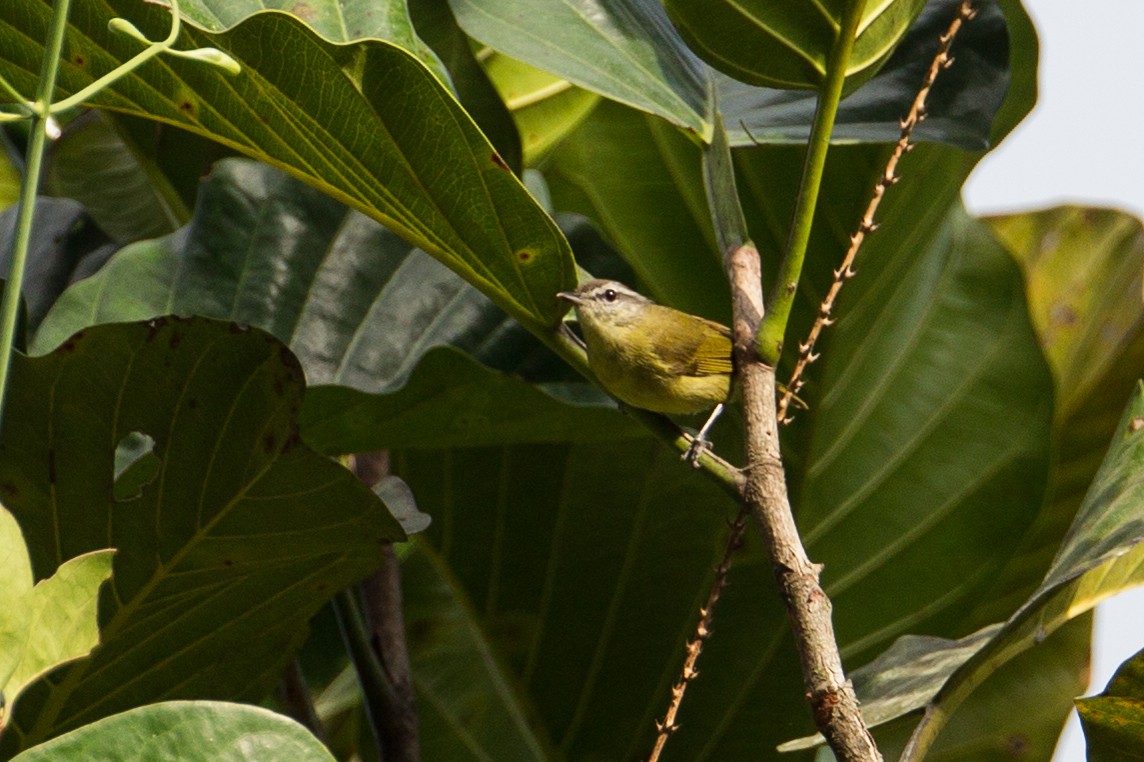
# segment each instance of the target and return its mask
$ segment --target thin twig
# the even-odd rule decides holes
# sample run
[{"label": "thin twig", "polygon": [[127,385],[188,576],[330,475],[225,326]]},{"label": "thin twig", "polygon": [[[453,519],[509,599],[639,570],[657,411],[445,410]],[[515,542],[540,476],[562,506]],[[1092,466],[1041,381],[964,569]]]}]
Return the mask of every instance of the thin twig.
[{"label": "thin twig", "polygon": [[324,743],[327,741],[324,727],[314,707],[309,689],[298,659],[294,658],[288,665],[277,690],[278,698],[287,715],[305,727],[317,738]]},{"label": "thin twig", "polygon": [[805,368],[820,357],[813,350],[822,330],[833,323],[831,315],[837,297],[844,283],[856,274],[853,264],[865,237],[876,229],[875,215],[887,189],[898,181],[897,166],[900,160],[912,147],[911,138],[913,130],[926,116],[926,102],[932,87],[941,71],[952,65],[954,59],[949,55],[951,46],[962,25],[977,13],[972,7],[972,0],[964,0],[960,5],[958,15],[940,38],[940,46],[915,97],[908,114],[900,123],[900,136],[877,184],[856,232],[851,237],[851,243],[840,266],[834,273],[834,281],[819,308],[818,314],[805,343],[799,344],[799,357],[780,401],[778,414],[783,423],[789,423],[788,411],[791,401],[804,384],[802,377]]},{"label": "thin twig", "polygon": [[[396,762],[416,762],[420,760],[419,723],[411,664],[406,641],[400,566],[391,544],[382,547],[383,561],[380,568],[359,584],[362,608],[371,649],[389,687],[385,694],[392,702],[384,707],[387,716],[384,724],[377,728],[384,759]],[[389,474],[389,459],[388,450],[353,455],[353,472],[363,483],[372,486]]]},{"label": "thin twig", "polygon": [[419,722],[411,665],[406,642],[402,604],[400,568],[396,554],[390,544],[383,548],[384,562],[380,569],[361,583],[361,590],[367,622],[372,634],[371,645],[393,687],[397,704],[391,709],[395,714],[392,725],[393,737],[382,744],[387,751],[386,759],[410,761],[420,759]]},{"label": "thin twig", "polygon": [[678,727],[676,720],[687,686],[698,674],[696,666],[703,644],[711,634],[714,609],[725,586],[735,552],[741,544],[746,524],[746,513],[741,511],[735,521],[731,524],[721,561],[716,569],[714,579],[705,604],[700,610],[700,619],[694,636],[685,647],[687,655],[682,669],[680,678],[672,688],[672,700],[662,722],[657,722],[658,733],[656,742],[648,762],[657,762],[668,739]]}]

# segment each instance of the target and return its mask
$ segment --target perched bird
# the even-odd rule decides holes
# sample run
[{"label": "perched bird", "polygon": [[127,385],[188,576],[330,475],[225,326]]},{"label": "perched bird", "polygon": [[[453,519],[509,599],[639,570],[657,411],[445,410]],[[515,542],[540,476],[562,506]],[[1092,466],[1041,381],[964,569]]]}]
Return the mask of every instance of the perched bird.
[{"label": "perched bird", "polygon": [[698,413],[714,408],[712,415],[700,430],[685,458],[695,462],[703,446],[703,438],[731,394],[733,372],[731,335],[729,329],[718,323],[655,303],[619,282],[599,279],[585,282],[574,291],[557,293],[557,297],[574,305],[587,349],[589,364],[602,385],[615,397],[632,406],[655,412],[674,414]]}]

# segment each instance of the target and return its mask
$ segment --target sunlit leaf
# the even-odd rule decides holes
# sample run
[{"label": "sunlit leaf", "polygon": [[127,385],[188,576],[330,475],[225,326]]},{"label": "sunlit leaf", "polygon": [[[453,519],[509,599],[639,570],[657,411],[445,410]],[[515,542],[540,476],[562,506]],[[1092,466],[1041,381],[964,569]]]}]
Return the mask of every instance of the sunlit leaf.
[{"label": "sunlit leaf", "polygon": [[853,49],[845,64],[848,90],[852,90],[872,76],[891,53],[927,0],[820,0],[814,3],[782,4],[758,0],[666,0],[665,4],[673,22],[689,45],[708,63],[732,77],[751,84],[784,88],[817,89],[825,83],[836,43],[849,17],[858,14]]},{"label": "sunlit leaf", "polygon": [[658,0],[619,0],[605,4],[588,0],[562,0],[545,4],[541,13],[528,0],[449,0],[460,26],[472,37],[502,53],[552,73],[580,87],[659,116],[707,140],[712,130],[710,88],[705,67],[676,34]]},{"label": "sunlit leaf", "polygon": [[192,762],[200,761],[273,759],[283,762],[333,762],[333,757],[312,734],[292,720],[259,707],[206,701],[170,701],[130,710],[92,723],[17,755],[11,762],[51,762],[64,759],[177,759]]},{"label": "sunlit leaf", "polygon": [[1144,758],[1144,652],[1140,652],[1122,664],[1102,694],[1077,701],[1077,708],[1086,737],[1088,749],[1087,758],[1093,762],[1116,762]]},{"label": "sunlit leaf", "polygon": [[[554,325],[564,310],[553,294],[576,284],[569,247],[550,217],[538,206],[441,82],[401,46],[371,38],[338,45],[326,40],[292,16],[267,11],[224,31],[206,32],[185,24],[179,47],[215,46],[240,62],[243,71],[235,77],[203,64],[167,57],[156,58],[98,96],[97,105],[180,126],[279,167],[373,217],[454,269],[509,313],[539,333]],[[60,90],[72,93],[138,51],[137,41],[106,29],[111,14],[127,16],[152,37],[162,37],[170,21],[166,10],[128,0],[79,0],[72,10],[68,52],[60,72]],[[51,8],[41,4],[5,3],[0,9],[0,73],[22,90],[33,90]]]}]

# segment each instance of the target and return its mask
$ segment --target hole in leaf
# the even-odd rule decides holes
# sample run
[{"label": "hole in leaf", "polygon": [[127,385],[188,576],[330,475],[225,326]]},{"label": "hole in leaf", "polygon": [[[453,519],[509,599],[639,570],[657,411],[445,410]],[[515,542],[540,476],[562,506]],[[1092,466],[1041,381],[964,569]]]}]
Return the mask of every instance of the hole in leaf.
[{"label": "hole in leaf", "polygon": [[117,445],[115,452],[113,498],[118,502],[125,502],[141,497],[145,486],[157,476],[162,462],[154,452],[155,440],[147,434],[136,431],[125,435]]}]

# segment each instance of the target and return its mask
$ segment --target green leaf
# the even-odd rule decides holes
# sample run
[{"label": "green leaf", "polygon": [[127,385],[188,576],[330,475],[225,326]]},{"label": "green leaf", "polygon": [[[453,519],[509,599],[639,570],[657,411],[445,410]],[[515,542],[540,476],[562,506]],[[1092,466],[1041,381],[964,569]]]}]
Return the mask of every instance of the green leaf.
[{"label": "green leaf", "polygon": [[[926,759],[935,762],[1010,762],[1015,759],[1051,759],[1075,696],[1086,690],[1088,681],[1092,617],[1091,613],[1072,620],[1034,649],[1028,650],[993,672],[956,712]],[[879,748],[886,759],[898,759],[917,718],[905,717],[874,732]]]},{"label": "green leaf", "polygon": [[861,696],[869,724],[883,721],[929,704],[930,709],[918,730],[931,742],[940,725],[933,726],[934,718],[944,718],[957,709],[965,698],[997,669],[1034,646],[1075,617],[1089,611],[1101,600],[1144,581],[1144,463],[1144,384],[1140,384],[1126,411],[1110,450],[1050,570],[1033,596],[1002,626],[991,626],[960,642],[899,640],[885,656],[855,673],[855,681],[868,680],[872,690]]},{"label": "green leaf", "polygon": [[[862,275],[844,294],[830,342],[830,356],[808,415],[813,427],[798,504],[800,528],[813,557],[825,563],[823,586],[834,603],[836,628],[852,649],[887,643],[895,634],[934,628],[933,617],[954,628],[964,628],[964,607],[986,589],[1041,505],[1049,468],[1052,382],[1029,323],[1020,273],[986,227],[953,205],[929,240],[916,240],[891,252],[877,245],[865,253]],[[866,549],[861,560],[844,567],[831,559],[854,558],[856,548]],[[910,612],[903,612],[902,600],[915,602]],[[889,213],[882,222],[888,227],[895,221]]]},{"label": "green leaf", "polygon": [[380,396],[341,386],[315,387],[308,394],[299,419],[306,442],[320,452],[332,454],[412,447],[482,446],[531,442],[598,441],[648,434],[597,395],[587,405],[560,398],[522,380],[487,369],[454,349],[438,348],[425,354],[402,389]]},{"label": "green leaf", "polygon": [[441,62],[415,31],[406,0],[329,0],[313,3],[298,3],[290,0],[182,0],[180,10],[186,19],[210,32],[220,32],[235,26],[256,13],[268,10],[277,10],[291,13],[327,40],[343,43],[370,38],[388,41],[413,55],[437,75],[442,82],[449,83],[449,77]]},{"label": "green leaf", "polygon": [[[15,357],[0,450],[0,492],[26,532],[36,577],[51,575],[65,560],[108,546],[118,549],[111,584],[99,604],[100,644],[89,657],[45,674],[16,703],[0,747],[6,754],[126,709],[164,698],[257,698],[277,677],[304,633],[308,619],[333,593],[371,571],[379,561],[379,545],[405,536],[377,498],[349,472],[299,443],[295,418],[303,392],[302,370],[284,346],[264,333],[210,320],[160,319],[146,323],[95,327],[74,337],[51,355],[35,358]],[[116,444],[135,431],[152,437],[159,471],[138,497],[121,503],[114,498]]]},{"label": "green leaf", "polygon": [[484,58],[484,66],[505,106],[509,109],[523,141],[524,159],[529,165],[534,165],[588,116],[601,98],[596,94],[575,86],[566,80],[494,51],[489,51]]},{"label": "green leaf", "polygon": [[851,56],[846,63],[847,91],[851,91],[874,75],[889,56],[925,4],[925,0],[891,0],[887,2],[868,2],[864,0],[822,0],[814,3],[778,4],[764,0],[731,1],[727,0],[664,0],[668,13],[688,45],[713,67],[739,80],[752,84],[779,88],[818,89],[825,82],[832,52],[841,29],[847,26],[846,19],[855,13],[861,14]]},{"label": "green leaf", "polygon": [[1048,501],[1023,547],[998,580],[993,603],[977,616],[991,622],[1005,617],[1036,588],[1059,545],[1103,459],[1122,412],[1124,401],[1132,393],[1144,362],[1144,304],[1141,300],[1138,278],[1144,263],[1144,238],[1139,220],[1120,211],[1073,207],[994,217],[987,221],[1025,271],[1032,319],[1053,372],[1058,397],[1054,423],[1058,454]]},{"label": "green leaf", "polygon": [[414,667],[423,755],[427,759],[484,759],[543,760],[552,758],[530,718],[530,708],[497,656],[478,615],[441,557],[424,543],[417,543],[403,560],[402,573],[406,588],[405,619],[409,634],[409,654]]},{"label": "green leaf", "polygon": [[96,603],[101,585],[109,578],[114,550],[99,550],[72,559],[60,566],[54,575],[34,585],[28,551],[16,519],[0,505],[0,560],[3,564],[0,604],[0,693],[10,707],[31,681],[48,669],[85,656],[99,643],[99,635],[96,620]]},{"label": "green leaf", "polygon": [[[410,601],[407,619],[420,707],[432,706],[433,720],[423,717],[423,736],[441,745],[425,758],[469,758],[473,753],[467,734],[480,734],[486,759],[521,759],[484,724],[525,724],[555,750],[544,757],[627,759],[645,756],[682,656],[682,640],[693,628],[694,608],[705,595],[727,517],[736,507],[718,489],[679,463],[678,454],[647,438],[613,442],[405,451],[395,454],[394,467],[408,482],[435,522],[419,540],[432,545],[403,566],[404,579],[433,605]],[[760,648],[746,648],[743,637],[757,644],[760,631],[782,639],[782,606],[767,594],[764,569],[752,549],[744,553],[720,615],[720,636],[710,642],[716,649],[725,639],[743,648],[736,663],[724,652],[705,664],[703,681],[714,691],[696,699],[694,723],[676,737],[687,760],[713,729],[713,708],[728,708],[728,691],[748,673],[763,672],[773,655]],[[770,713],[724,729],[762,749],[781,714],[772,702]],[[769,681],[752,699],[790,697]],[[500,673],[504,676],[453,680],[457,673]],[[503,716],[495,714],[505,692],[512,699]]]},{"label": "green leaf", "polygon": [[[950,51],[957,63],[941,73],[927,99],[925,119],[913,131],[914,141],[940,142],[974,151],[989,147],[992,124],[1010,84],[1010,35],[1033,34],[1027,17],[1009,18],[1009,24],[997,3],[975,3],[976,17],[961,29]],[[960,0],[936,0],[927,4],[887,62],[871,80],[841,101],[830,140],[837,142],[895,142],[900,136],[900,120],[907,114],[951,19],[956,15]],[[733,147],[789,142],[806,144],[818,98],[811,92],[755,87],[718,73],[714,75],[720,105]]]},{"label": "green leaf", "polygon": [[506,55],[552,73],[580,87],[663,118],[707,141],[712,131],[712,105],[706,69],[679,38],[659,3],[654,0],[625,0],[604,4],[582,0],[564,0],[544,5],[542,11],[527,0],[449,0],[459,24],[472,37]]},{"label": "green leaf", "polygon": [[1088,746],[1087,758],[1093,762],[1119,762],[1144,758],[1144,651],[1141,651],[1121,665],[1103,693],[1095,697],[1079,699],[1076,704]]},{"label": "green leaf", "polygon": [[[282,169],[379,220],[453,269],[536,333],[545,335],[565,311],[553,294],[576,284],[570,249],[552,220],[535,202],[439,80],[405,50],[382,40],[331,44],[291,16],[272,12],[257,14],[227,31],[205,32],[185,25],[179,47],[215,46],[242,64],[242,73],[233,77],[198,63],[164,56],[148,63],[97,97],[95,104],[173,124],[211,138]],[[164,34],[170,16],[162,9],[125,0],[80,0],[73,11],[68,55],[60,72],[60,91],[73,92],[138,51],[138,42],[106,30],[109,14],[126,15],[153,38]],[[48,6],[5,4],[0,9],[0,72],[18,87],[29,90],[38,76],[42,47],[32,42],[47,37]]]},{"label": "green leaf", "polygon": [[321,743],[303,727],[290,719],[259,707],[204,701],[169,701],[129,710],[92,723],[17,755],[11,762],[51,762],[64,759],[179,759],[187,762],[224,760],[235,762],[273,759],[283,762],[333,762],[333,758]]},{"label": "green leaf", "polygon": [[104,232],[117,242],[124,243],[169,233],[181,225],[189,214],[154,162],[137,150],[117,131],[115,124],[108,116],[90,111],[68,124],[59,139],[53,141],[45,158],[45,193],[78,200]]}]

